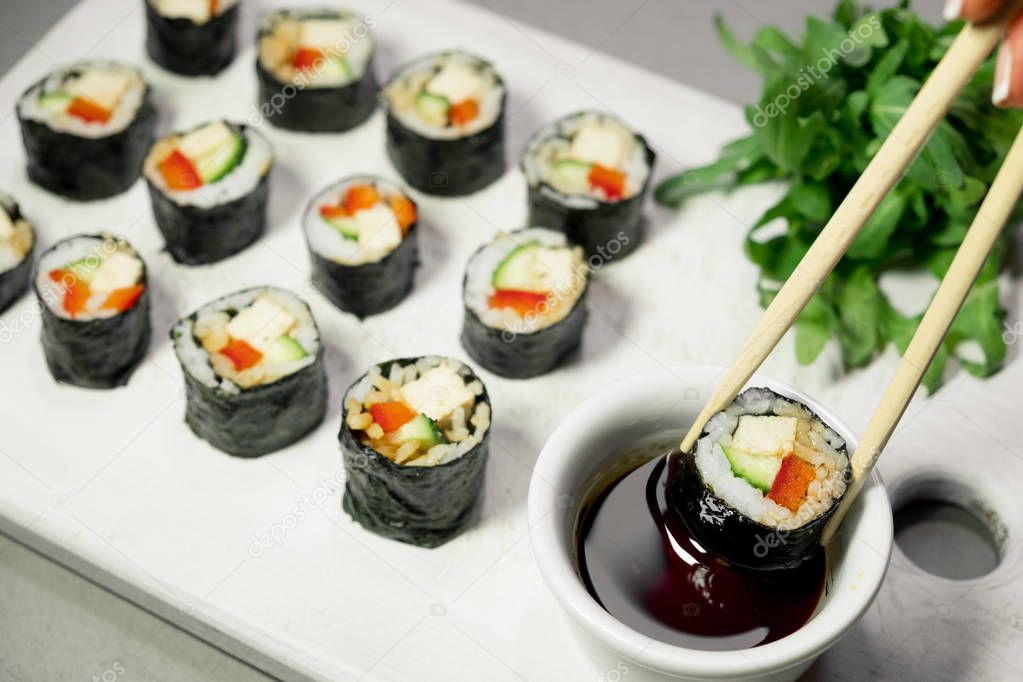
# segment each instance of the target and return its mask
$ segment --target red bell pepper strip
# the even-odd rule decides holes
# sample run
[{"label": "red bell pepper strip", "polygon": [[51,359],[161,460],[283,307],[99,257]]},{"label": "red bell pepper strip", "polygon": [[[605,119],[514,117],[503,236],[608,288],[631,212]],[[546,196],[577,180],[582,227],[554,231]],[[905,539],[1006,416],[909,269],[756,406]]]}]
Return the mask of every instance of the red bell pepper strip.
[{"label": "red bell pepper strip", "polygon": [[389,197],[389,204],[395,216],[403,235],[407,235],[410,227],[416,220],[417,213],[415,204],[409,199],[401,195],[396,194]]},{"label": "red bell pepper strip", "polygon": [[625,176],[621,171],[597,164],[593,164],[588,176],[589,183],[594,187],[598,187],[602,189],[609,199],[618,199],[622,197],[624,191],[625,181]]},{"label": "red bell pepper strip", "polygon": [[76,117],[86,122],[90,123],[94,122],[105,123],[110,119],[112,112],[105,108],[86,98],[80,97],[76,97],[71,102],[66,111],[68,115]]},{"label": "red bell pepper strip", "polygon": [[470,98],[452,105],[449,110],[449,117],[452,124],[458,126],[462,126],[466,125],[477,117],[479,113],[478,103],[473,99]]},{"label": "red bell pepper strip", "polygon": [[144,286],[140,284],[132,286],[116,289],[109,293],[100,308],[106,310],[115,310],[120,313],[127,311],[133,307],[143,292]]},{"label": "red bell pepper strip", "polygon": [[322,217],[328,220],[340,217],[346,217],[350,215],[349,211],[342,205],[322,205],[319,210]]},{"label": "red bell pepper strip", "polygon": [[322,54],[320,50],[313,48],[302,47],[297,49],[292,58],[292,67],[300,71],[309,70],[314,68],[318,60],[322,59]]},{"label": "red bell pepper strip", "polygon": [[491,296],[489,300],[489,307],[495,309],[505,309],[509,308],[515,310],[520,316],[524,316],[531,311],[537,310],[538,306],[547,299],[547,294],[527,291],[504,289],[498,289]]},{"label": "red bell pepper strip", "polygon": [[816,479],[816,471],[814,466],[793,454],[789,454],[782,461],[781,467],[767,496],[770,499],[794,512],[798,510],[805,498],[809,484]]},{"label": "red bell pepper strip", "polygon": [[346,192],[343,203],[346,210],[351,214],[364,209],[370,208],[376,204],[381,198],[375,188],[371,185],[356,185],[349,188]]},{"label": "red bell pepper strip", "polygon": [[229,358],[234,365],[237,371],[241,371],[255,365],[262,358],[262,353],[244,340],[236,339],[231,341],[223,348],[219,352]]},{"label": "red bell pepper strip", "polygon": [[174,150],[158,164],[158,169],[163,177],[165,183],[170,190],[188,190],[200,187],[203,183],[197,171],[191,161],[180,151]]},{"label": "red bell pepper strip", "polygon": [[416,417],[417,413],[411,408],[404,403],[399,401],[392,401],[372,405],[370,409],[374,422],[380,425],[383,430],[387,433],[393,432]]}]

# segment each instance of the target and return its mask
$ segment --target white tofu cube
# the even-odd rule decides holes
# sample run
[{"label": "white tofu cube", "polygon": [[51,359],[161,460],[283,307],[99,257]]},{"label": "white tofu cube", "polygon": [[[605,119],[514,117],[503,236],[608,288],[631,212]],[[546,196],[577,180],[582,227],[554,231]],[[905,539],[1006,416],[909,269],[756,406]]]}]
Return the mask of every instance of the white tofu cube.
[{"label": "white tofu cube", "polygon": [[732,437],[733,443],[736,447],[751,453],[767,455],[785,455],[792,451],[795,440],[798,420],[794,417],[774,416],[757,416],[745,415],[739,417],[737,428]]},{"label": "white tofu cube", "polygon": [[172,18],[187,18],[196,23],[204,23],[212,17],[210,0],[157,0],[155,7],[158,13],[165,17]]},{"label": "white tofu cube", "polygon": [[279,336],[287,333],[296,323],[296,318],[283,307],[264,297],[258,297],[252,304],[238,313],[227,325],[227,330],[232,338],[245,341],[263,353]]},{"label": "white tofu cube", "polygon": [[70,82],[67,87],[71,94],[87,99],[109,111],[115,110],[130,86],[129,77],[123,73],[97,69],[89,69],[76,79]]},{"label": "white tofu cube", "polygon": [[140,260],[122,251],[115,251],[103,259],[89,285],[92,290],[108,292],[118,289],[132,286],[138,283],[142,273],[142,264]]},{"label": "white tofu cube", "polygon": [[424,414],[436,422],[445,418],[458,407],[468,405],[475,397],[465,385],[465,381],[449,366],[439,366],[428,371],[418,379],[405,385],[401,389],[402,398],[415,410]]},{"label": "white tofu cube", "polygon": [[628,141],[624,139],[620,132],[607,126],[595,123],[581,127],[574,138],[571,147],[571,156],[576,159],[616,169],[623,165],[628,149]]},{"label": "white tofu cube", "polygon": [[358,211],[354,216],[357,226],[359,244],[369,250],[383,252],[389,252],[401,243],[403,238],[401,230],[393,211],[383,202],[378,202],[372,207]]},{"label": "white tofu cube", "polygon": [[222,121],[216,121],[189,132],[182,137],[178,146],[180,151],[193,162],[197,161],[215,153],[221,148],[231,143],[233,136],[231,129]]},{"label": "white tofu cube", "polygon": [[322,50],[331,50],[341,53],[346,52],[354,37],[348,22],[329,19],[311,19],[302,21],[299,36],[299,43],[301,47],[316,48]]},{"label": "white tofu cube", "polygon": [[455,104],[468,99],[481,99],[484,90],[483,82],[476,69],[462,61],[451,59],[444,66],[426,85],[427,92],[444,97],[451,103]]}]

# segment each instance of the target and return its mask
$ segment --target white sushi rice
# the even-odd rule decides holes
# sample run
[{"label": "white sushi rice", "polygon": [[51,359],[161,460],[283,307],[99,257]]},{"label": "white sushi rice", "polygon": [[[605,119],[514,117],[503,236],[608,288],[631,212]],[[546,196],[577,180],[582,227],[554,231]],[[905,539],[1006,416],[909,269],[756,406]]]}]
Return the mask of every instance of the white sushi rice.
[{"label": "white sushi rice", "polygon": [[346,265],[354,266],[378,262],[394,251],[396,247],[386,250],[375,248],[373,243],[364,243],[346,238],[320,215],[320,207],[337,205],[343,199],[348,188],[355,185],[370,184],[375,185],[382,197],[398,194],[408,196],[395,184],[379,178],[368,176],[359,176],[349,178],[322,191],[311,201],[303,219],[303,227],[309,247],[316,253],[324,258]]},{"label": "white sushi rice", "polygon": [[[704,482],[719,497],[744,515],[762,524],[781,530],[791,530],[802,526],[825,513],[846,489],[845,474],[848,464],[844,439],[799,404],[762,389],[753,388],[741,393],[731,406],[711,418],[696,446],[695,459],[697,468]],[[768,415],[787,416],[810,420],[812,425],[807,435],[814,453],[813,464],[817,472],[817,479],[809,485],[807,498],[795,513],[766,497],[761,491],[733,473],[729,462],[721,447],[729,444],[741,415]]]},{"label": "white sushi rice", "polygon": [[[472,135],[490,127],[500,115],[505,95],[505,86],[489,63],[474,56],[459,52],[445,52],[424,57],[405,66],[383,89],[383,100],[391,112],[405,127],[431,139],[455,139]],[[478,71],[483,81],[484,92],[478,102],[479,112],[475,119],[463,126],[438,126],[425,121],[416,110],[415,99],[432,76],[450,61],[461,62]]]},{"label": "white sushi rice", "polygon": [[[267,13],[261,19],[258,48],[260,63],[282,83],[290,83],[303,88],[336,88],[361,79],[365,72],[375,50],[375,41],[366,21],[349,11],[324,7],[298,10],[284,10]],[[333,77],[324,72],[312,74],[296,70],[291,63],[291,55],[300,45],[301,21],[324,20],[339,20],[343,25],[342,36],[331,45],[319,47],[327,57],[342,55],[350,71],[350,78]]]},{"label": "white sushi rice", "polygon": [[0,193],[0,209],[4,215],[0,217],[0,262],[0,274],[19,266],[31,251],[34,244],[34,233],[30,224],[22,217],[14,219],[16,203],[10,196]]},{"label": "white sushi rice", "polygon": [[[571,247],[564,233],[544,228],[534,227],[507,233],[501,233],[495,240],[478,251],[470,260],[467,267],[464,290],[465,304],[487,326],[498,329],[506,329],[521,334],[535,333],[553,325],[565,318],[575,306],[586,287],[588,274],[582,249],[578,247]],[[527,324],[516,311],[509,309],[494,309],[489,306],[490,296],[494,293],[493,276],[500,263],[515,249],[530,242],[538,242],[541,246],[555,248],[572,248],[577,264],[574,275],[561,282],[556,283],[551,292],[545,312],[531,317]]]},{"label": "white sushi rice", "polygon": [[210,362],[210,355],[197,337],[204,328],[220,324],[228,316],[227,311],[238,311],[250,305],[257,297],[264,296],[281,307],[296,318],[297,326],[291,335],[301,344],[307,355],[299,360],[274,365],[262,376],[249,378],[258,379],[259,386],[271,383],[294,373],[315,362],[319,351],[319,335],[311,313],[306,304],[294,294],[286,290],[273,287],[264,287],[237,292],[211,302],[200,308],[193,314],[178,321],[172,332],[173,344],[180,363],[194,379],[211,388],[219,388],[230,394],[238,394],[244,389],[233,381],[217,373]]},{"label": "white sushi rice", "polygon": [[[29,89],[19,100],[17,106],[20,117],[45,124],[53,130],[68,133],[85,138],[103,138],[123,131],[134,121],[146,95],[146,83],[138,70],[116,62],[95,60],[58,68],[40,83]],[[55,114],[41,105],[39,101],[39,95],[61,90],[72,75],[85,69],[108,70],[124,74],[129,78],[130,85],[107,122],[88,122],[66,114]]]},{"label": "white sushi rice", "polygon": [[[533,188],[550,177],[554,163],[559,160],[569,158],[573,139],[584,126],[596,123],[615,129],[625,139],[631,139],[632,143],[629,147],[620,170],[626,177],[623,199],[630,198],[640,192],[645,185],[651,171],[647,161],[646,149],[637,132],[615,116],[601,112],[579,112],[556,120],[536,133],[530,140],[523,155],[523,168],[528,184]],[[561,203],[574,208],[595,208],[600,200],[606,200],[603,190],[593,189],[587,194],[565,194],[545,184],[542,190],[555,194]]]},{"label": "white sushi rice", "polygon": [[242,161],[221,179],[190,190],[169,190],[158,167],[159,163],[178,145],[184,133],[171,135],[155,143],[143,162],[143,172],[147,180],[160,189],[164,195],[179,205],[209,208],[240,199],[253,191],[265,174],[269,172],[274,162],[274,155],[270,144],[262,134],[250,127],[241,126],[246,142],[246,147]]},{"label": "white sushi rice", "polygon": [[402,368],[396,363],[392,364],[388,373],[384,375],[380,366],[372,366],[363,378],[350,388],[345,396],[344,404],[348,406],[350,399],[362,404],[375,386],[374,381],[384,378],[391,382],[402,386],[416,380],[430,370],[440,366],[446,366],[465,379],[467,388],[477,398],[469,414],[453,414],[453,428],[464,428],[468,433],[460,442],[435,445],[423,455],[404,463],[405,466],[435,466],[452,461],[468,453],[482,441],[490,427],[491,412],[488,402],[479,399],[483,392],[483,384],[477,379],[472,378],[471,371],[466,365],[453,359],[440,356],[425,356]]},{"label": "white sushi rice", "polygon": [[[113,317],[121,313],[115,310],[97,310],[91,314],[79,314],[73,318],[64,308],[64,283],[54,282],[48,274],[53,270],[60,269],[71,262],[82,259],[89,259],[86,263],[90,269],[98,268],[103,259],[119,251],[142,262],[137,252],[126,242],[111,235],[104,234],[73,237],[58,243],[40,257],[35,274],[36,291],[53,314],[62,318],[83,321]],[[98,300],[89,302],[99,304],[108,292],[96,292]]]}]

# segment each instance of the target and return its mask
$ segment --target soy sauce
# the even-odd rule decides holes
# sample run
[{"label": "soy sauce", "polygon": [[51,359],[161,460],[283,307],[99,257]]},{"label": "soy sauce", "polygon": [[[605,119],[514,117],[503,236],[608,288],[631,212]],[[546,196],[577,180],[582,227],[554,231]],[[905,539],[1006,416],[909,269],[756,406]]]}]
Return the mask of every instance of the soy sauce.
[{"label": "soy sauce", "polygon": [[647,636],[674,645],[705,650],[737,650],[772,642],[796,631],[810,619],[823,593],[825,580],[825,557],[822,551],[795,569],[760,572],[742,570],[727,564],[703,549],[690,533],[683,519],[665,503],[665,456],[644,463],[613,482],[583,510],[576,538],[580,573],[591,595],[616,619]]}]

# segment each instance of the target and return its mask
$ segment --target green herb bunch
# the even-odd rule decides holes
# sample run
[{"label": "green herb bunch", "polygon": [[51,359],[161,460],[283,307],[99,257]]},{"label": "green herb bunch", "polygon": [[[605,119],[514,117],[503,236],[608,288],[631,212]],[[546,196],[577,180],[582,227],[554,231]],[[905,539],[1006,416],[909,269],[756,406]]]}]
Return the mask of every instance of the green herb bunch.
[{"label": "green herb bunch", "polygon": [[[740,42],[719,17],[715,23],[721,41],[737,59],[764,77],[761,101],[745,109],[752,133],[725,146],[718,161],[664,180],[654,194],[658,202],[675,208],[695,192],[781,180],[790,181],[788,193],[750,229],[746,243],[747,255],[762,270],[758,287],[762,306],[768,304],[864,169],[960,29],[961,23],[933,27],[910,10],[907,2],[877,12],[863,7],[854,0],[841,0],[830,21],[809,16],[803,36],[796,40],[772,25],[761,28],[748,45]],[[943,277],[1023,120],[1022,112],[998,110],[989,101],[995,69],[993,57],[973,77],[899,184],[885,198],[841,262],[803,312],[796,325],[796,353],[800,363],[811,364],[831,337],[837,338],[846,367],[864,366],[891,341],[903,353],[921,317],[900,314],[877,285],[884,271],[926,269],[939,278]],[[988,376],[999,368],[1006,354],[997,278],[1005,258],[1008,230],[994,250],[923,381],[930,392],[939,387],[950,355],[975,376]],[[779,218],[785,231],[777,235]]]}]

